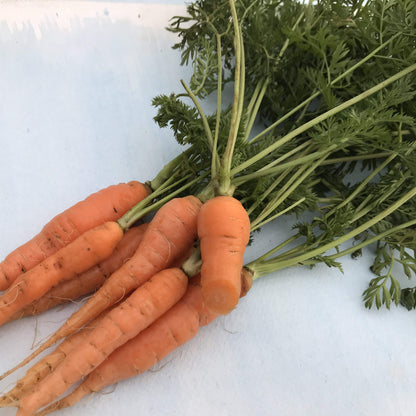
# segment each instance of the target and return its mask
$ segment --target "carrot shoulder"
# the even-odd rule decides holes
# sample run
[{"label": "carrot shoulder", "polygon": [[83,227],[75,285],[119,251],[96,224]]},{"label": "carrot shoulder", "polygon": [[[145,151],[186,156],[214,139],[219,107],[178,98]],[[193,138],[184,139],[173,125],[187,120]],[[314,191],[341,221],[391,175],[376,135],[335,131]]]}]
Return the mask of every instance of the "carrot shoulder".
[{"label": "carrot shoulder", "polygon": [[111,310],[97,326],[68,355],[58,366],[55,370],[39,383],[26,395],[21,398],[18,408],[17,416],[30,416],[38,409],[56,399],[75,383],[87,375],[106,359],[113,351],[146,328],[178,302],[185,293],[189,279],[180,268],[172,268],[163,270],[154,276],[142,286],[137,289],[124,301],[118,306]]},{"label": "carrot shoulder", "polygon": [[55,285],[62,281],[67,280],[83,272],[111,255],[116,246],[123,237],[123,231],[119,225],[115,222],[107,222],[87,231],[75,240],[52,255],[36,266],[20,276],[4,294],[0,298],[0,326],[8,321],[12,315],[24,307],[45,294]]},{"label": "carrot shoulder", "polygon": [[247,212],[237,199],[227,196],[218,196],[209,200],[202,206],[198,219],[198,233],[200,240],[201,256],[202,260],[201,277],[202,294],[207,307],[216,313],[223,314],[229,313],[237,305],[241,291],[241,272],[243,264],[243,256],[250,237],[250,222]]},{"label": "carrot shoulder", "polygon": [[84,272],[68,280],[62,282],[48,291],[45,295],[26,306],[11,317],[10,321],[24,317],[38,315],[56,306],[69,301],[74,301],[92,293],[99,289],[108,277],[123,265],[135,252],[141,241],[148,224],[144,223],[127,231],[120,242],[116,247],[113,253],[108,258]]},{"label": "carrot shoulder", "polygon": [[149,187],[136,181],[110,186],[93,194],[56,216],[43,227],[42,231],[30,240],[10,253],[0,264],[0,291],[6,290],[19,275],[29,270],[63,247],[77,238],[86,231],[108,221],[116,221],[132,207],[146,197],[150,191]]}]

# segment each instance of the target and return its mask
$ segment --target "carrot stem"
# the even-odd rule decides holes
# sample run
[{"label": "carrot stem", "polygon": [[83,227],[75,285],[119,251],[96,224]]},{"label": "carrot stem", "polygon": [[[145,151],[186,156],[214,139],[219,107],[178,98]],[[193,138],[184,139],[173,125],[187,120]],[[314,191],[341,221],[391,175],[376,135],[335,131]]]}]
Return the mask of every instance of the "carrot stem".
[{"label": "carrot stem", "polygon": [[[233,176],[252,165],[294,138],[331,117],[367,98],[386,87],[392,83],[398,80],[416,70],[416,64],[413,64],[391,76],[383,81],[350,99],[327,111],[291,131],[281,138],[255,155],[231,170],[229,175]],[[273,123],[268,129],[272,126],[274,127]]]},{"label": "carrot stem", "polygon": [[[247,264],[246,266],[253,274],[253,280],[272,272],[296,265],[303,265],[307,261],[332,249],[362,233],[389,215],[396,210],[402,205],[416,195],[416,187],[405,194],[393,204],[377,215],[344,235],[331,242],[307,251],[297,256],[292,257],[288,259],[281,259],[273,258],[269,260],[264,260],[260,261],[257,259]],[[415,223],[413,221],[400,225],[397,229],[401,229]],[[377,240],[381,238],[382,232],[375,237]],[[388,230],[390,234],[394,228]],[[355,250],[358,248],[355,245]]]},{"label": "carrot stem", "polygon": [[197,109],[202,121],[204,129],[207,139],[207,143],[209,148],[211,152],[213,152],[214,146],[214,141],[210,127],[206,116],[196,96],[191,90],[184,80],[180,81],[186,91],[188,96],[192,100],[194,104]]},{"label": "carrot stem", "polygon": [[242,59],[244,54],[241,28],[238,22],[238,18],[235,6],[235,0],[230,0],[230,6],[235,36],[234,37],[235,62],[234,79],[234,90],[232,110],[231,121],[228,140],[225,151],[221,160],[219,176],[219,184],[218,195],[232,195],[234,188],[231,183],[231,168],[233,155],[236,142],[242,114],[242,105],[244,97],[244,67]]},{"label": "carrot stem", "polygon": [[[167,202],[200,180],[208,174],[198,176],[193,180],[188,182],[184,185],[178,188],[174,191],[150,205],[146,207],[146,202],[155,197],[155,193],[151,194],[145,203],[145,200],[135,206],[118,221],[119,225],[125,230],[132,226],[136,222],[141,218],[148,214],[157,210]],[[190,174],[185,177],[180,179],[176,183],[169,186],[170,188],[190,178]],[[167,189],[159,188],[160,194]]]}]

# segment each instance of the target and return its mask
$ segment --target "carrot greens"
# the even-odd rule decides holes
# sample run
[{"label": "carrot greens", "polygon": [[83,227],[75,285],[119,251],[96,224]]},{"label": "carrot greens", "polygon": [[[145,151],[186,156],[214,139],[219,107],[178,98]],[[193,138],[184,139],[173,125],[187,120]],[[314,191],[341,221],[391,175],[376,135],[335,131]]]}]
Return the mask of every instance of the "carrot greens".
[{"label": "carrot greens", "polygon": [[[182,64],[193,63],[194,73],[184,93],[159,96],[153,102],[158,111],[155,121],[162,127],[171,127],[178,143],[195,145],[218,168],[219,156],[232,150],[231,164],[227,171],[234,194],[244,205],[250,216],[252,231],[283,215],[297,215],[300,219],[293,232],[289,251],[262,258],[250,265],[260,275],[289,266],[321,262],[341,268],[338,257],[353,253],[368,244],[377,242],[375,262],[372,271],[377,274],[363,296],[367,307],[400,303],[401,290],[391,271],[383,274],[395,258],[403,267],[406,275],[410,278],[414,270],[414,258],[409,253],[411,239],[398,237],[413,232],[415,208],[415,162],[414,149],[415,133],[416,7],[411,1],[383,2],[341,2],[321,1],[305,4],[294,1],[225,1],[199,0],[187,6],[188,15],[173,18],[169,27],[180,39],[173,47],[181,51]],[[214,101],[216,109],[212,115],[206,115],[202,109]],[[234,89],[233,97],[225,104],[228,83]],[[352,247],[339,248],[348,242]],[[390,281],[389,296],[385,287]],[[281,241],[277,247],[287,247]],[[300,244],[293,248],[293,240]]]}]

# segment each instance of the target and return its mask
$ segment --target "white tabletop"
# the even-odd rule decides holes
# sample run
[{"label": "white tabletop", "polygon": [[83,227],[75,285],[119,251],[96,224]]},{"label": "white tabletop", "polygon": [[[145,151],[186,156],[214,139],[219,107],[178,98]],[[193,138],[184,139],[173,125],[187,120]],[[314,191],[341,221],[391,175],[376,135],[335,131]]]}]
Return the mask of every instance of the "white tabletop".
[{"label": "white tabletop", "polygon": [[[180,78],[189,79],[190,71],[180,67],[179,53],[170,49],[176,38],[164,29],[170,17],[184,11],[184,3],[179,1],[164,5],[157,2],[138,3],[21,1],[0,3],[0,153],[0,258],[30,238],[53,216],[94,191],[114,183],[136,179],[143,181],[152,178],[164,164],[180,151],[169,130],[160,130],[153,121],[155,111],[150,100],[158,94],[181,90]],[[209,416],[213,415],[266,416],[388,416],[411,415],[415,413],[416,369],[416,314],[394,306],[391,311],[365,310],[360,296],[372,277],[370,270],[371,248],[358,260],[343,259],[345,274],[322,265],[313,269],[295,268],[278,272],[255,282],[250,293],[230,315],[218,319],[199,333],[196,338],[166,358],[155,370],[121,383],[101,394],[85,399],[72,409],[61,411],[61,415],[111,416],[115,414],[146,416]],[[33,347],[58,327],[77,305],[69,305],[49,312],[38,318],[27,318],[0,328],[0,373],[25,357]],[[257,256],[285,235],[287,224],[276,223],[266,228],[247,251],[247,260]],[[0,391],[6,390],[23,371],[0,382]],[[0,409],[0,416],[14,415],[14,409]]]}]

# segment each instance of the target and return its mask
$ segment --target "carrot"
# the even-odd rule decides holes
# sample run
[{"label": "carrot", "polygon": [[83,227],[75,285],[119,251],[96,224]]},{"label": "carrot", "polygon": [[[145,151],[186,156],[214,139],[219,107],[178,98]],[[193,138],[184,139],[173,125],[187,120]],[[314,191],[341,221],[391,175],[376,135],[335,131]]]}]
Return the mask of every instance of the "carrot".
[{"label": "carrot", "polygon": [[102,287],[77,311],[48,339],[37,349],[19,364],[2,375],[0,379],[2,379],[30,361],[55,343],[76,331],[103,311],[126,296],[161,270],[171,266],[179,258],[191,248],[197,237],[197,217],[202,203],[196,197],[189,196],[182,198],[174,198],[161,207],[149,224],[141,243],[132,258],[106,280]]},{"label": "carrot", "polygon": [[40,233],[27,242],[10,253],[0,264],[0,291],[6,290],[19,275],[29,270],[63,247],[77,238],[86,231],[108,221],[116,221],[132,207],[146,197],[150,192],[150,188],[136,181],[110,186],[93,194],[56,216],[44,226]]},{"label": "carrot", "polygon": [[[173,351],[196,336],[199,329],[213,321],[218,315],[207,308],[202,299],[199,275],[190,280],[186,294],[179,302],[146,329],[117,349],[93,371],[83,381],[75,390],[63,398],[55,402],[35,415],[42,416],[72,406],[87,395],[99,391],[110,385],[135,376],[148,370]],[[252,281],[249,273],[244,268],[241,274],[242,285],[245,289],[241,296],[245,295],[251,286]]]},{"label": "carrot", "polygon": [[247,212],[238,200],[229,196],[218,196],[209,200],[202,206],[198,219],[198,233],[200,240],[201,256],[202,260],[201,277],[202,295],[207,306],[213,311],[220,314],[227,314],[237,305],[241,290],[241,282],[240,275],[243,264],[243,255],[250,236],[250,222]]},{"label": "carrot", "polygon": [[20,398],[34,387],[34,385],[42,380],[56,368],[59,363],[63,361],[66,356],[78,346],[81,342],[103,319],[105,315],[104,313],[88,324],[79,331],[67,338],[57,346],[55,350],[43,358],[28,370],[24,376],[18,380],[15,387],[0,397],[0,407],[15,406]]},{"label": "carrot", "polygon": [[123,263],[129,259],[134,253],[141,241],[148,224],[144,223],[139,226],[129,229],[125,234],[110,257],[81,274],[80,274],[69,280],[62,282],[48,291],[44,296],[36,300],[22,309],[11,317],[9,321],[22,318],[22,317],[38,315],[56,306],[69,301],[74,301],[97,290],[111,274],[121,267]]},{"label": "carrot", "polygon": [[71,278],[78,274],[83,272],[111,255],[116,246],[123,237],[123,231],[117,222],[107,222],[87,231],[75,240],[46,259],[33,268],[18,277],[12,285],[0,298],[0,326],[8,321],[12,315],[28,304],[44,295],[49,289],[60,282]]},{"label": "carrot", "polygon": [[17,416],[30,416],[38,409],[56,399],[75,383],[95,369],[109,355],[117,348],[135,336],[147,327],[179,301],[186,291],[188,278],[180,268],[172,268],[163,270],[155,275],[143,285],[134,291],[126,300],[106,314],[104,318],[70,354],[58,365],[56,369],[19,400]]}]

